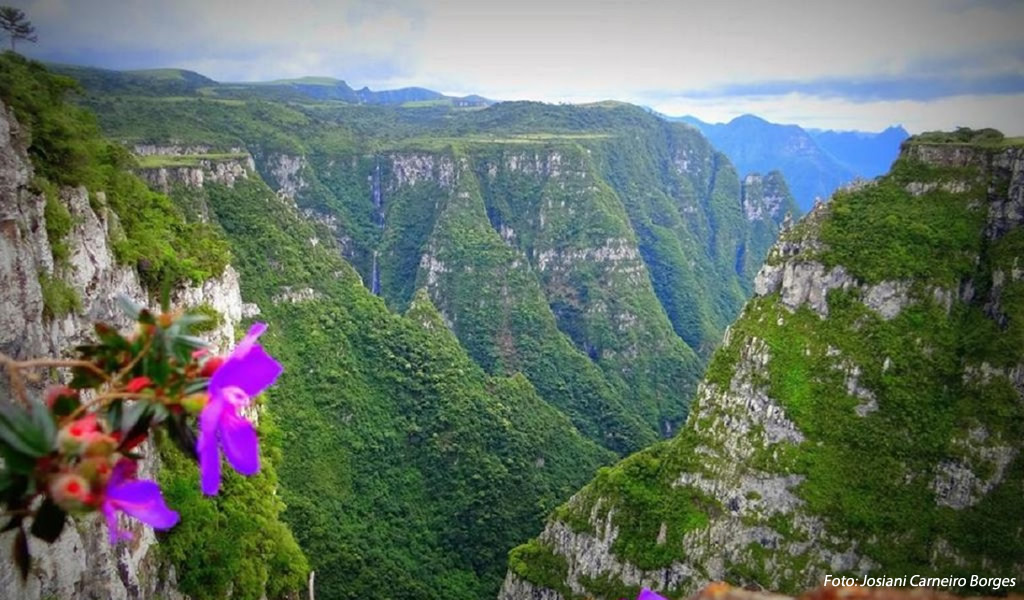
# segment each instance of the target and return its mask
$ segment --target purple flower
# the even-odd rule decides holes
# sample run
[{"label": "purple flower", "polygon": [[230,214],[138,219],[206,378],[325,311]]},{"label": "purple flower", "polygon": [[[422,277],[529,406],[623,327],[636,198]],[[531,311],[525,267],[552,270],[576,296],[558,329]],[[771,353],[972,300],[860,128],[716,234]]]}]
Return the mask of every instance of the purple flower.
[{"label": "purple flower", "polygon": [[246,477],[258,473],[260,466],[258,439],[254,428],[240,412],[255,397],[272,384],[283,370],[281,365],[266,353],[256,340],[268,327],[263,323],[256,323],[221,366],[213,373],[208,389],[209,400],[200,415],[197,448],[202,493],[212,496],[218,492],[221,478],[221,464],[219,450],[221,446],[231,466]]},{"label": "purple flower", "polygon": [[154,481],[134,479],[135,465],[132,461],[126,459],[118,462],[115,466],[106,487],[101,508],[108,524],[110,544],[115,544],[120,540],[132,539],[131,532],[118,529],[116,511],[121,511],[157,529],[167,529],[174,526],[179,520],[179,515],[165,504],[158,486]]},{"label": "purple flower", "polygon": [[660,595],[648,589],[644,588],[640,593],[637,598],[637,600],[668,600]]}]

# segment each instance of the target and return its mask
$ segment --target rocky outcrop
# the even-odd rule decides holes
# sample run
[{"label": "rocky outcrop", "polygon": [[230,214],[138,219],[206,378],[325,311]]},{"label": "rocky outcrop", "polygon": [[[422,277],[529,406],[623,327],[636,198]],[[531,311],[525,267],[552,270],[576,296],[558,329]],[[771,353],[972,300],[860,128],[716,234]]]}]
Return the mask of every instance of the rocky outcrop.
[{"label": "rocky outcrop", "polygon": [[269,176],[268,181],[276,190],[279,195],[294,202],[299,193],[307,187],[308,183],[303,177],[303,172],[307,165],[306,157],[283,154],[273,154],[267,162],[266,169]]},{"label": "rocky outcrop", "polygon": [[[132,325],[115,300],[122,294],[139,303],[152,304],[149,292],[143,288],[133,267],[117,263],[111,243],[120,233],[117,215],[107,207],[101,192],[92,197],[84,188],[62,188],[57,199],[69,211],[73,225],[63,242],[69,250],[67,261],[55,265],[45,223],[46,198],[31,187],[32,168],[25,151],[26,137],[13,115],[0,105],[0,352],[16,358],[59,356],[91,337],[93,323],[100,320],[124,328]],[[24,600],[95,598],[137,600],[182,598],[175,588],[175,573],[158,558],[153,531],[137,522],[125,522],[135,537],[129,542],[110,547],[102,518],[95,514],[70,523],[52,546],[30,537],[34,564],[28,579],[23,585],[8,554],[12,533],[0,535],[0,590]],[[174,290],[171,301],[178,306],[208,305],[222,316],[219,326],[208,334],[223,351],[236,339],[235,326],[246,310],[239,293],[237,274],[229,265],[223,275],[197,286]],[[57,280],[78,302],[65,314],[49,314],[41,280]],[[142,462],[143,475],[152,476],[159,465],[152,459]],[[0,402],[8,402],[6,385],[0,385]]]},{"label": "rocky outcrop", "polygon": [[442,188],[449,191],[453,189],[457,178],[455,161],[450,157],[442,154],[410,153],[396,153],[389,156],[393,180],[388,187],[389,191],[393,192],[402,187],[413,186],[421,182],[433,182]]},{"label": "rocky outcrop", "polygon": [[746,219],[751,222],[768,219],[780,221],[783,214],[779,214],[787,209],[787,201],[790,201],[790,194],[781,173],[774,171],[765,176],[752,172],[743,178],[741,192],[741,201]]},{"label": "rocky outcrop", "polygon": [[254,168],[251,158],[243,161],[234,159],[214,160],[204,159],[199,161],[199,166],[192,167],[188,166],[147,168],[139,169],[138,173],[149,185],[165,194],[169,193],[173,184],[178,183],[190,188],[202,188],[206,182],[217,183],[233,187],[236,180],[246,178]]},{"label": "rocky outcrop", "polygon": [[166,158],[167,165],[145,166],[138,169],[138,175],[148,183],[150,187],[167,194],[176,183],[188,188],[199,189],[206,183],[215,183],[233,187],[238,179],[247,179],[255,170],[255,163],[251,155],[240,148],[231,148],[229,152],[221,153],[211,152],[210,146],[200,145],[187,146],[175,145],[137,145],[132,148],[136,156],[150,158],[145,164],[152,164],[152,159]]},{"label": "rocky outcrop", "polygon": [[[682,598],[714,579],[791,593],[822,581],[825,574],[888,575],[892,565],[940,575],[952,569],[988,576],[1017,576],[1012,586],[1024,587],[1024,554],[1012,542],[1019,534],[1019,514],[1002,502],[1020,491],[1022,446],[1017,425],[1024,417],[1024,348],[1021,344],[1023,278],[1019,253],[1023,148],[908,144],[894,174],[836,196],[784,232],[755,279],[755,296],[728,331],[705,376],[681,433],[670,444],[641,452],[599,476],[558,510],[527,552],[514,551],[500,600],[630,596],[643,586]],[[953,251],[944,239],[915,245],[912,259],[899,232],[856,248],[857,240],[826,235],[834,213],[883,222],[889,209],[916,227],[931,227],[933,202],[944,202],[946,226],[972,228]],[[1006,533],[977,546],[969,533],[996,522],[1008,524]],[[895,275],[887,278],[877,265],[891,265]],[[963,215],[964,223],[950,223],[948,214]],[[535,547],[554,556],[540,561]]]},{"label": "rocky outcrop", "polygon": [[[988,190],[989,196],[986,234],[990,239],[995,239],[1024,224],[1024,177],[1020,177],[1024,169],[1024,148],[1011,148],[995,155],[991,164],[992,176]],[[1005,190],[999,189],[1005,181],[1009,182]]]},{"label": "rocky outcrop", "polygon": [[281,291],[272,298],[273,304],[290,303],[292,304],[313,301],[321,297],[320,293],[309,287],[294,289],[290,286],[284,286]]}]

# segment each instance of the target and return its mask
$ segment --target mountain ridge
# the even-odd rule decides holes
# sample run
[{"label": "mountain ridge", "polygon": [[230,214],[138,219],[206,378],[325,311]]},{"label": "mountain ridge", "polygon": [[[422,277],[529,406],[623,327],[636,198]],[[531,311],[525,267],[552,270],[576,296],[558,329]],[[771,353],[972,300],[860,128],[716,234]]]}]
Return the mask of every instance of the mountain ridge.
[{"label": "mountain ridge", "polygon": [[[258,290],[268,316],[294,313],[286,328],[302,331],[306,319],[347,339],[335,329],[355,326],[332,303],[329,276],[283,280],[278,271],[326,248],[349,261],[344,278],[362,289],[346,291],[348,301],[419,315],[472,357],[482,376],[516,383],[495,387],[511,401],[532,389],[544,415],[562,415],[575,441],[555,454],[540,454],[526,471],[546,482],[560,463],[559,485],[545,489],[518,528],[540,527],[540,516],[613,456],[594,442],[624,455],[673,432],[685,416],[687,400],[707,354],[752,287],[752,268],[771,242],[793,203],[779,174],[740,180],[730,163],[695,130],[661,121],[631,105],[559,106],[528,102],[501,104],[473,112],[385,107],[112,97],[92,93],[86,100],[110,135],[136,146],[142,172],[198,219],[215,214],[242,255],[243,295]],[[365,531],[385,510],[414,510],[446,519],[512,518],[510,504],[490,497],[470,506],[453,501],[440,505],[378,481],[379,458],[361,449],[382,433],[355,428],[359,395],[330,392],[346,367],[329,368],[336,360],[348,365],[361,352],[355,342],[342,351],[324,348],[325,336],[303,333],[316,344],[302,350],[301,358],[323,366],[280,386],[276,418],[285,431],[314,431],[313,442],[287,435],[281,477],[287,519],[328,589],[366,592],[385,584],[409,597],[474,597],[498,591],[506,551],[513,543],[513,521],[501,521],[504,533],[475,538],[461,525],[433,530],[410,524],[403,533],[383,525],[379,534]],[[255,230],[260,217],[290,224],[290,241],[257,246],[243,234]],[[326,393],[318,405],[344,407],[323,416],[302,406],[310,388]],[[285,359],[306,344],[290,332],[285,343],[266,342]],[[339,517],[327,507],[345,505],[359,518],[342,518],[342,535],[324,534]],[[458,565],[447,580],[423,571],[431,560]],[[406,398],[400,373],[373,393]],[[316,447],[347,458],[332,468],[316,458]],[[381,396],[375,419],[388,419],[393,401]],[[349,491],[370,486],[372,502],[354,499]],[[401,456],[402,444],[387,433],[389,451]],[[407,439],[436,441],[414,426]],[[360,574],[350,584],[323,572]],[[465,421],[464,435],[491,437]],[[422,474],[432,476],[444,463],[426,463]],[[421,575],[390,582],[394,570]],[[477,487],[483,496],[504,476]],[[440,540],[459,540],[455,555]],[[263,203],[285,212],[271,218]],[[448,435],[438,432],[441,449]]]},{"label": "mountain ridge", "polygon": [[1024,485],[1020,440],[1024,363],[1024,271],[1020,264],[1024,225],[1024,140],[1005,140],[997,132],[926,133],[907,141],[889,175],[842,190],[783,233],[756,277],[755,292],[710,363],[685,427],[675,438],[635,454],[606,470],[550,516],[544,534],[512,551],[501,600],[632,597],[644,586],[681,598],[714,579],[787,593],[818,584],[825,573],[852,575],[914,573],[1000,576],[1024,571],[1024,548],[1013,525],[1024,521],[1018,498]]},{"label": "mountain ridge", "polygon": [[220,82],[193,71],[177,68],[118,70],[50,62],[49,67],[56,72],[70,76],[82,82],[89,90],[109,92],[129,92],[140,95],[185,94],[198,96],[231,98],[246,94],[280,100],[333,100],[356,104],[398,105],[408,103],[431,103],[446,104],[457,107],[484,107],[494,102],[479,95],[450,96],[422,87],[407,87],[374,91],[365,86],[359,89],[352,88],[345,80],[329,77],[309,76],[297,78],[243,82]]},{"label": "mountain ridge", "polygon": [[886,172],[899,151],[899,145],[909,134],[900,126],[892,126],[878,133],[857,131],[840,131],[807,129],[795,124],[777,124],[752,114],[743,114],[726,123],[708,123],[691,116],[665,118],[687,123],[697,128],[734,161],[742,172],[763,172],[776,168],[784,174],[802,211],[809,211],[817,199],[825,200],[838,188],[857,179],[871,179]]}]

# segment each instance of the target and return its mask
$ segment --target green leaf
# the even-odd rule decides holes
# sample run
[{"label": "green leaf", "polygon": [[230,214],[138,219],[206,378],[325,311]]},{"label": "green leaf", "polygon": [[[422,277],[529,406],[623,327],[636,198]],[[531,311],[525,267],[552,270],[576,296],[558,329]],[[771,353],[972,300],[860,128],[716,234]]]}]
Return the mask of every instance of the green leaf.
[{"label": "green leaf", "polygon": [[184,330],[186,330],[193,325],[208,322],[212,320],[209,316],[199,313],[188,313],[178,318],[175,324]]},{"label": "green leaf", "polygon": [[58,418],[67,416],[71,414],[81,406],[81,403],[77,395],[61,395],[56,398],[53,404],[52,409],[53,415]]},{"label": "green leaf", "polygon": [[192,379],[184,389],[184,395],[189,395],[206,391],[209,386],[209,378]]},{"label": "green leaf", "polygon": [[16,451],[8,446],[0,443],[0,456],[2,456],[6,467],[13,473],[24,475],[31,473],[34,469],[36,465],[36,459]]},{"label": "green leaf", "polygon": [[119,428],[122,433],[126,433],[135,428],[140,420],[145,420],[152,415],[151,404],[144,401],[136,401],[125,406]]},{"label": "green leaf", "polygon": [[146,402],[138,401],[125,408],[123,420],[120,425],[122,446],[135,443],[140,436],[144,436],[147,432],[156,415],[155,406]]},{"label": "green leaf", "polygon": [[189,428],[185,422],[184,415],[173,415],[165,421],[169,435],[178,447],[188,456],[194,460],[198,460],[198,456],[196,453],[196,438],[194,432]]},{"label": "green leaf", "polygon": [[[24,495],[27,489],[29,481],[24,475],[15,473],[9,462],[4,469],[0,470],[0,504],[6,504],[9,509],[19,502]],[[31,460],[31,465],[34,466],[35,462]]]},{"label": "green leaf", "polygon": [[12,449],[22,454],[33,457],[38,457],[49,453],[51,447],[47,442],[44,431],[40,430],[39,425],[33,422],[32,416],[19,407],[10,405],[0,406],[0,441],[4,442]]},{"label": "green leaf", "polygon": [[117,300],[122,309],[128,316],[135,320],[139,320],[140,314],[143,310],[142,306],[136,303],[131,299],[124,295],[118,295]]},{"label": "green leaf", "polygon": [[120,350],[129,347],[129,342],[114,328],[104,323],[95,323],[95,330],[97,335],[103,343],[112,348]]},{"label": "green leaf", "polygon": [[138,313],[137,319],[140,323],[154,325],[156,324],[156,319],[152,312],[147,309],[143,308]]},{"label": "green leaf", "polygon": [[58,507],[50,498],[46,499],[38,510],[31,527],[31,531],[32,535],[49,543],[53,543],[60,535],[64,527],[66,519],[66,515],[65,511]]},{"label": "green leaf", "polygon": [[122,424],[124,416],[124,402],[121,400],[114,400],[107,408],[107,419],[111,426],[116,430],[122,430]]},{"label": "green leaf", "polygon": [[192,349],[197,349],[209,347],[209,343],[204,339],[188,335],[181,335],[173,340],[177,343],[182,344]]},{"label": "green leaf", "polygon": [[103,383],[103,379],[96,373],[90,369],[82,367],[73,367],[72,372],[73,376],[71,381],[68,386],[75,389],[84,389],[93,388]]},{"label": "green leaf", "polygon": [[42,436],[44,444],[45,454],[47,454],[55,448],[57,431],[55,422],[52,414],[48,408],[40,401],[36,400],[31,404],[31,417],[34,424],[36,425]]}]

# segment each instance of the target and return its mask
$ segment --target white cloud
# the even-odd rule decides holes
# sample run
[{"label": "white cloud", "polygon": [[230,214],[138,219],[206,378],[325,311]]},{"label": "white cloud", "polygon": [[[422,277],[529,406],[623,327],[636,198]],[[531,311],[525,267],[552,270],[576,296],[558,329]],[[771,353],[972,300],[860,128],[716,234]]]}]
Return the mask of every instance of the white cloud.
[{"label": "white cloud", "polygon": [[[74,61],[100,57],[109,67],[182,66],[223,81],[326,75],[377,88],[413,85],[470,91],[495,98],[548,100],[615,98],[669,106],[666,93],[761,81],[836,78],[861,79],[930,69],[954,77],[997,71],[1024,74],[1024,46],[1020,34],[1024,2],[972,2],[968,0],[863,0],[856,2],[827,2],[742,0],[698,2],[682,0],[521,0],[515,3],[486,0],[251,0],[245,4],[224,0],[91,0],[15,0],[40,27],[39,55]],[[729,102],[786,114],[805,113],[813,121],[877,122],[892,109],[924,110],[937,123],[949,107],[972,108],[973,101],[951,99],[937,103],[880,103],[854,106],[832,101],[781,97],[769,99],[746,98]],[[997,125],[1008,128],[1015,115],[1005,112],[986,113],[1012,120]],[[920,117],[911,111],[890,120],[906,122]],[[1004,106],[1009,96],[984,102]],[[719,105],[704,108],[724,112],[731,110]]]},{"label": "white cloud", "polygon": [[683,98],[659,102],[652,105],[657,111],[670,115],[691,114],[708,122],[725,122],[744,114],[755,114],[772,122],[798,124],[807,128],[880,130],[891,125],[901,124],[912,133],[966,126],[975,128],[996,126],[1009,135],[1024,135],[1024,94],[995,96],[956,96],[927,102],[911,101],[898,101],[855,103],[837,99],[824,99],[793,94],[786,96],[702,99],[697,101]]}]

